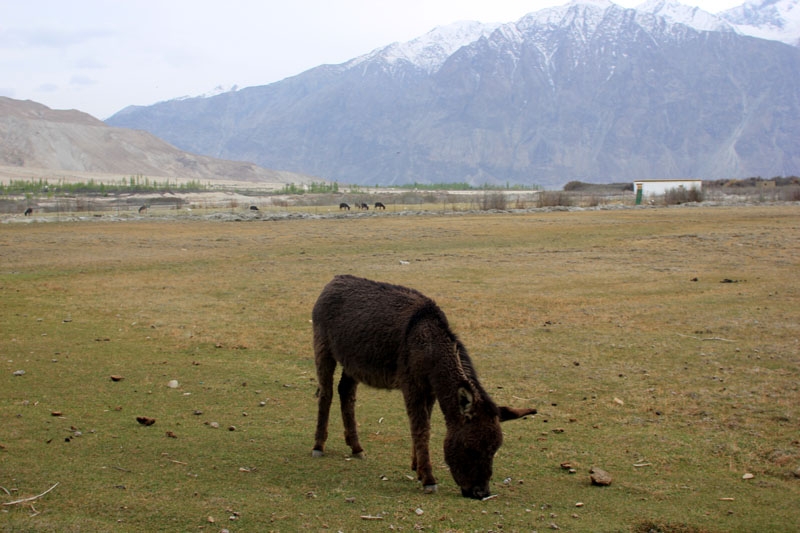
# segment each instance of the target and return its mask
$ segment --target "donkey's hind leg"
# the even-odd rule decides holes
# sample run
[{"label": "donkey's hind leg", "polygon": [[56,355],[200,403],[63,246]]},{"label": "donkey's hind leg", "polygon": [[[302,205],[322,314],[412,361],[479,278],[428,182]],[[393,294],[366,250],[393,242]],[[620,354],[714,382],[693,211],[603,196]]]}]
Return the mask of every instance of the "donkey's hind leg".
[{"label": "donkey's hind leg", "polygon": [[324,446],[328,436],[328,426],[330,410],[333,394],[333,379],[336,366],[336,362],[322,342],[315,338],[314,346],[315,350],[315,360],[317,372],[318,384],[318,415],[316,432],[315,437],[315,444],[312,453],[313,458],[323,456]]},{"label": "donkey's hind leg", "polygon": [[360,458],[364,457],[363,449],[359,441],[355,416],[355,412],[356,394],[358,382],[343,371],[341,379],[338,385],[338,392],[340,397],[342,417],[344,428],[344,433],[346,444],[351,448],[353,457]]}]

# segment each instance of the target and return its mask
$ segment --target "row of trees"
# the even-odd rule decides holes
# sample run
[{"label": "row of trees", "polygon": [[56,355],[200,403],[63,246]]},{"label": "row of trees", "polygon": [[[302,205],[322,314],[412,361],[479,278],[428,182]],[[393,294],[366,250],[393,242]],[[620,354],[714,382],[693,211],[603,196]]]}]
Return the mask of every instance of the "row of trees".
[{"label": "row of trees", "polygon": [[195,180],[183,182],[165,180],[161,182],[139,175],[123,179],[115,183],[98,182],[93,179],[87,181],[72,182],[60,179],[53,183],[46,179],[30,180],[10,180],[8,184],[0,183],[0,195],[18,195],[95,194],[99,195],[127,193],[154,193],[175,191],[180,192],[200,192],[210,190],[211,186]]}]

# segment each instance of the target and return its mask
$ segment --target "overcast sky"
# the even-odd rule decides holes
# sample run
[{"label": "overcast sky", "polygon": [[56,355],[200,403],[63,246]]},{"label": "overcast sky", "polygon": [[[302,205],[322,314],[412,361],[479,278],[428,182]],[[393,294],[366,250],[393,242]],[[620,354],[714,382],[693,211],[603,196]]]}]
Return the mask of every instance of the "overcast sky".
[{"label": "overcast sky", "polygon": [[[186,95],[194,96],[212,91],[217,86],[240,88],[274,82],[321,64],[338,64],[393,42],[410,40],[438,26],[465,20],[485,22],[510,22],[546,7],[566,4],[567,0],[129,0],[0,0],[0,96],[36,101],[55,109],[79,109],[103,120],[128,105],[146,105]],[[745,0],[683,0],[684,4],[697,6],[714,13],[742,4]],[[616,0],[617,5],[636,7],[644,0]]]}]

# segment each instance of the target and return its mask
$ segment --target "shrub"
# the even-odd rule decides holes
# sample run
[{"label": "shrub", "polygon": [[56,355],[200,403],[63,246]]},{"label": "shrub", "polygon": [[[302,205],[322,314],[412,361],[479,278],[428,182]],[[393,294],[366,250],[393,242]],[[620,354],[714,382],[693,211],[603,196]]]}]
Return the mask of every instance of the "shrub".
[{"label": "shrub", "polygon": [[664,197],[664,201],[666,205],[679,205],[685,203],[698,202],[702,202],[704,198],[702,190],[696,187],[688,189],[681,187],[667,190]]},{"label": "shrub", "polygon": [[796,202],[800,201],[800,186],[791,186],[782,188],[781,195],[781,199],[784,201],[791,201]]},{"label": "shrub", "polygon": [[571,206],[572,202],[570,195],[562,191],[542,191],[538,196],[537,203],[537,207]]},{"label": "shrub", "polygon": [[485,192],[479,200],[480,210],[506,210],[507,206],[507,201],[506,197],[503,193],[495,192]]}]

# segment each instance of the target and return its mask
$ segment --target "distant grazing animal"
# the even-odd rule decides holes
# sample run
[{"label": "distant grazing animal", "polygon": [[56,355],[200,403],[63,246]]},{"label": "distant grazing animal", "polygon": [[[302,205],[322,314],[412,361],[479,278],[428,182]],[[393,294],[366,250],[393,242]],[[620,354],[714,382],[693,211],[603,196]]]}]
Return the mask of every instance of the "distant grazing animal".
[{"label": "distant grazing animal", "polygon": [[368,204],[364,203],[360,203],[359,206],[360,209],[365,210],[369,210],[369,208]]},{"label": "distant grazing animal", "polygon": [[341,210],[350,210],[350,208],[349,204],[343,202],[339,204],[340,211]]},{"label": "distant grazing animal", "polygon": [[257,206],[253,205],[252,205],[248,208],[252,211],[259,211],[259,208]]},{"label": "distant grazing animal", "polygon": [[438,400],[445,419],[444,458],[464,497],[480,499],[488,496],[494,455],[502,444],[501,422],[537,413],[535,409],[517,409],[497,406],[481,385],[465,348],[450,328],[444,313],[431,299],[413,289],[341,274],[333,278],[322,291],[312,311],[314,347],[318,384],[318,415],[313,457],[322,457],[327,438],[335,368],[339,363],[343,368],[338,387],[346,442],[355,457],[363,457],[363,449],[359,441],[355,416],[356,392],[359,382],[381,389],[401,389],[410,421],[413,445],[411,469],[415,470],[426,492],[435,492],[437,488],[429,454],[430,418],[434,402]]},{"label": "distant grazing animal", "polygon": [[32,215],[33,211],[33,209],[32,207],[28,207],[24,212],[24,216],[28,216]]},{"label": "distant grazing animal", "polygon": [[386,206],[381,202],[377,202],[374,204],[374,208],[376,209],[380,209],[385,210],[386,208]]},{"label": "distant grazing animal", "polygon": [[147,206],[146,205],[142,205],[138,210],[138,213],[141,214],[147,210]]}]

